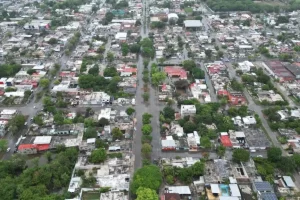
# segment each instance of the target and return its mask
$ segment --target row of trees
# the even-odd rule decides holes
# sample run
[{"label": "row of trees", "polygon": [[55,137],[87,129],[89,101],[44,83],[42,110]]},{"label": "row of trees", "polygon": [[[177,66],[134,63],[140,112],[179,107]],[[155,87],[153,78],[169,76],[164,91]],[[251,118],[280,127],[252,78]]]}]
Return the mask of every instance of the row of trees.
[{"label": "row of trees", "polygon": [[151,82],[153,85],[153,86],[157,87],[161,84],[162,84],[165,79],[166,79],[166,73],[159,70],[159,69],[156,63],[153,63],[151,66]]},{"label": "row of trees", "polygon": [[68,41],[68,43],[67,43],[65,52],[67,55],[71,53],[71,51],[73,51],[79,41],[81,36],[80,32],[76,32],[73,36],[74,37],[71,37]]},{"label": "row of trees", "polygon": [[151,134],[153,129],[152,130],[151,121],[152,115],[148,113],[144,113],[142,117],[142,124],[143,122],[142,130],[141,130],[143,135],[142,136],[142,155],[144,159],[149,160],[151,159],[152,145],[151,147],[152,138]]}]

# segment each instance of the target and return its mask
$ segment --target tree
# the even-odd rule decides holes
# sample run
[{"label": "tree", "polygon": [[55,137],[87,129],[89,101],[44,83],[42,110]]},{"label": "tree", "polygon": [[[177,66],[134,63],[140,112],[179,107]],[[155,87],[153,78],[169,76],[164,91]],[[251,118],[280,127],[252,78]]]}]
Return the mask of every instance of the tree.
[{"label": "tree", "polygon": [[113,77],[118,76],[118,73],[116,68],[114,67],[106,67],[104,71],[104,74],[102,74],[106,77]]},{"label": "tree", "polygon": [[211,58],[212,56],[212,50],[211,49],[207,49],[206,51],[205,49],[205,53],[206,57]]},{"label": "tree", "polygon": [[141,150],[143,157],[148,158],[149,158],[152,151],[152,148],[150,144],[146,143],[145,142],[142,146]]},{"label": "tree", "polygon": [[159,189],[162,182],[162,175],[160,170],[158,166],[152,165],[147,165],[140,168],[135,172],[131,183],[130,188],[132,194],[137,194],[137,190],[141,187],[148,188],[153,190],[156,191]]},{"label": "tree", "polygon": [[103,127],[107,125],[109,125],[109,120],[105,118],[101,117],[103,118],[100,118],[99,122],[98,120],[98,125],[101,127]]},{"label": "tree", "polygon": [[223,157],[225,154],[226,148],[223,146],[221,145],[217,147],[217,154],[221,157]]},{"label": "tree", "polygon": [[135,112],[135,109],[131,107],[130,107],[126,109],[126,113],[130,116]]},{"label": "tree", "polygon": [[97,50],[97,53],[101,53],[101,54],[105,52],[105,50],[106,50],[104,45],[100,46]]},{"label": "tree", "polygon": [[127,56],[127,55],[129,52],[129,45],[126,43],[122,43],[121,48],[122,54],[123,56]]},{"label": "tree", "polygon": [[114,54],[112,52],[108,52],[107,55],[107,61],[109,62],[113,62],[114,60]]},{"label": "tree", "polygon": [[151,122],[152,115],[148,113],[144,113],[142,117],[142,120],[143,124],[150,124]]},{"label": "tree", "polygon": [[175,111],[172,107],[168,106],[166,106],[163,110],[163,114],[166,119],[169,119],[174,120],[175,118]]},{"label": "tree", "polygon": [[115,127],[112,131],[113,140],[119,140],[123,138],[123,134],[121,130],[120,129],[116,127],[116,129]]},{"label": "tree", "polygon": [[139,53],[140,51],[140,45],[138,44],[134,44],[130,46],[130,52],[133,53]]},{"label": "tree", "polygon": [[200,139],[200,146],[201,146],[205,148],[211,148],[211,143],[209,137],[205,136],[202,136]]},{"label": "tree", "polygon": [[83,139],[93,138],[97,138],[98,135],[96,129],[93,127],[88,127],[85,131],[83,137]]},{"label": "tree", "polygon": [[42,78],[42,80],[41,78],[39,84],[44,88],[48,88],[50,83],[50,80],[46,78]]},{"label": "tree", "polygon": [[282,152],[280,148],[276,147],[272,147],[267,150],[267,154],[268,160],[274,163],[280,161],[280,160],[282,156]]},{"label": "tree", "polygon": [[179,80],[174,83],[176,88],[179,89],[184,90],[188,88],[189,86],[189,82],[188,81],[183,79],[184,80]]},{"label": "tree", "polygon": [[57,44],[58,40],[55,38],[51,38],[48,42],[48,44],[55,45],[53,44]]},{"label": "tree", "polygon": [[143,96],[144,102],[148,102],[150,97],[150,94],[148,92],[144,92],[146,93],[143,93],[142,98]]},{"label": "tree", "polygon": [[193,133],[193,131],[197,130],[197,128],[196,124],[190,121],[189,121],[185,123],[183,127],[183,129],[185,133]]},{"label": "tree", "polygon": [[37,72],[36,71],[35,69],[29,69],[28,71],[27,69],[27,74],[32,75],[32,74]]},{"label": "tree", "polygon": [[142,133],[145,135],[150,135],[152,131],[152,128],[150,124],[144,124],[142,127]]},{"label": "tree", "polygon": [[8,141],[5,139],[0,139],[0,152],[5,152],[7,149],[8,145]]},{"label": "tree", "polygon": [[89,156],[89,161],[92,163],[100,163],[105,161],[107,157],[106,150],[102,148],[103,149],[97,149],[93,150],[90,157]]},{"label": "tree", "polygon": [[14,134],[15,134],[23,127],[26,120],[25,116],[20,114],[18,114],[12,118],[9,122],[8,124],[9,130],[10,131]]},{"label": "tree", "polygon": [[157,73],[153,73],[151,76],[152,84],[155,86],[157,86],[163,82],[166,78],[167,77],[165,72],[155,72]]},{"label": "tree", "polygon": [[202,69],[198,68],[193,68],[192,71],[193,77],[196,79],[204,79],[205,77],[205,73]]},{"label": "tree", "polygon": [[107,12],[105,15],[105,22],[107,23],[111,22],[114,16],[114,14],[110,12]]},{"label": "tree", "polygon": [[36,115],[33,119],[33,122],[38,125],[41,126],[43,125],[43,120],[41,116],[39,114],[37,117]]},{"label": "tree", "polygon": [[183,61],[183,66],[185,70],[190,71],[192,71],[195,67],[196,69],[196,63],[192,60],[187,60]]},{"label": "tree", "polygon": [[139,189],[138,187],[137,193],[136,191],[137,196],[136,200],[157,200],[159,199],[157,194],[156,191],[149,188],[140,187]]},{"label": "tree", "polygon": [[89,69],[88,74],[94,75],[95,76],[99,75],[99,66],[97,65],[95,65]]},{"label": "tree", "polygon": [[232,151],[234,152],[233,153],[232,155],[233,161],[238,162],[245,162],[249,160],[250,159],[250,155],[249,151],[242,149],[236,149]]}]

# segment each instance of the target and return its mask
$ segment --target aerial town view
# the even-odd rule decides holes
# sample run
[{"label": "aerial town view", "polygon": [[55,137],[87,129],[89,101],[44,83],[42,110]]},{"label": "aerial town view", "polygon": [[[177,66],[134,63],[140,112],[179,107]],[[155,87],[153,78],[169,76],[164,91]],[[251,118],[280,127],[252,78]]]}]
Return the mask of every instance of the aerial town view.
[{"label": "aerial town view", "polygon": [[300,0],[268,0],[264,1],[242,0],[0,0],[0,200],[300,200]]}]

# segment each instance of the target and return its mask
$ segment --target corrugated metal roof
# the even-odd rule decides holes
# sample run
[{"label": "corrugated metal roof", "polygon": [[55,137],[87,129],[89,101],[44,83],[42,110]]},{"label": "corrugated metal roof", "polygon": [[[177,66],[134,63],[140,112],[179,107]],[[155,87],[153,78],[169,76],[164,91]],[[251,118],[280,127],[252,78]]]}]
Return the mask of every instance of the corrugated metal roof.
[{"label": "corrugated metal roof", "polygon": [[293,181],[290,176],[283,176],[283,179],[287,186],[290,187],[294,187],[292,188],[296,187],[294,182]]}]

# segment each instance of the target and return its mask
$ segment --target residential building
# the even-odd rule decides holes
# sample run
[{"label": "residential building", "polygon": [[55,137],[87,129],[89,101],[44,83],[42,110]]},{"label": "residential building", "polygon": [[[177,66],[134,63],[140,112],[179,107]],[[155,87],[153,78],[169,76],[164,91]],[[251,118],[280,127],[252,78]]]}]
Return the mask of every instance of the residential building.
[{"label": "residential building", "polygon": [[192,115],[196,114],[196,106],[194,105],[181,105],[181,109],[180,113],[181,111],[181,116],[183,117],[188,115]]}]

